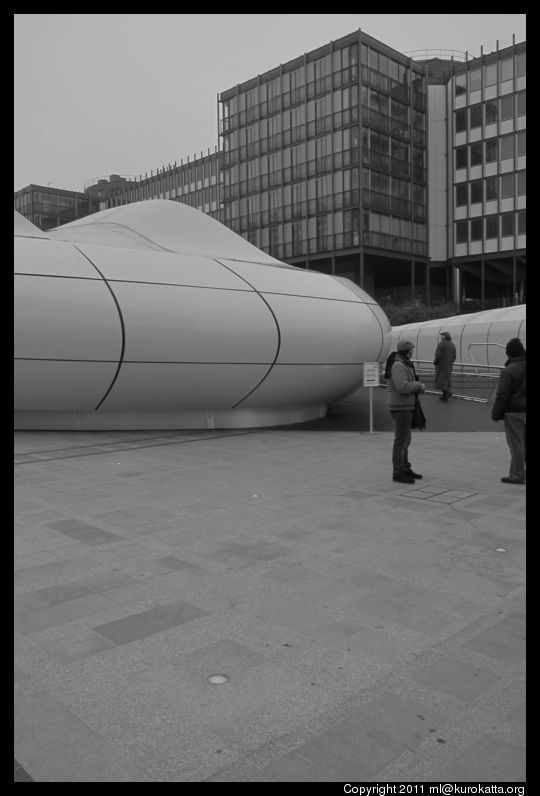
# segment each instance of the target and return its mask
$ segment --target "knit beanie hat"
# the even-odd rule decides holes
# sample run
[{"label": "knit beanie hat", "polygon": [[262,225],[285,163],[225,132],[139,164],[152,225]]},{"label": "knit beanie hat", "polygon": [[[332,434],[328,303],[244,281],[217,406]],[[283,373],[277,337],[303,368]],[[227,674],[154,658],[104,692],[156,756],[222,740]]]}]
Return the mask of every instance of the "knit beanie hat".
[{"label": "knit beanie hat", "polygon": [[505,349],[507,357],[513,357],[522,356],[525,352],[524,346],[519,338],[513,338],[507,342],[506,349]]},{"label": "knit beanie hat", "polygon": [[400,340],[397,345],[397,351],[400,352],[406,352],[410,350],[415,348],[414,344],[411,341],[407,340]]}]

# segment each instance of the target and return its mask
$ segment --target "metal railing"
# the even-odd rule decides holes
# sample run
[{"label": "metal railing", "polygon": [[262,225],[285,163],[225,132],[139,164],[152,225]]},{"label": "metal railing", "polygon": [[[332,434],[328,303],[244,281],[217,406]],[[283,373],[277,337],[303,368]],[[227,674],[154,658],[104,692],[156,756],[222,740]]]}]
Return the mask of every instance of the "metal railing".
[{"label": "metal railing", "polygon": [[467,61],[467,53],[463,51],[448,49],[421,49],[419,50],[408,51],[403,54],[415,60],[426,60],[436,58],[446,60]]},{"label": "metal railing", "polygon": [[[455,362],[453,367],[451,380],[454,397],[460,399],[483,403],[491,402],[503,366],[487,365],[482,364]],[[421,381],[425,383],[427,393],[437,393],[441,392],[434,386],[435,376],[435,367],[432,361],[413,359],[417,374]],[[484,345],[482,344],[470,344],[469,349],[475,345]]]}]

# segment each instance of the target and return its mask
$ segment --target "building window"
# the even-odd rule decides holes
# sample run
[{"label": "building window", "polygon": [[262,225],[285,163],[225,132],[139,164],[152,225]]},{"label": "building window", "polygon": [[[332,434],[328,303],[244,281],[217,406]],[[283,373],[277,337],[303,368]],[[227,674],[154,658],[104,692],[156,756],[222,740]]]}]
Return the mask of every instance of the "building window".
[{"label": "building window", "polygon": [[515,95],[511,94],[500,98],[500,115],[501,121],[506,119],[513,118],[514,114],[514,96]]},{"label": "building window", "polygon": [[512,158],[514,155],[514,135],[512,134],[501,136],[500,141],[500,156],[501,160]]},{"label": "building window", "polygon": [[489,101],[485,103],[485,125],[496,123],[497,121],[497,100],[493,101]]},{"label": "building window", "polygon": [[482,73],[480,67],[475,67],[470,70],[469,75],[469,91],[473,91],[477,90],[481,88],[481,79]]},{"label": "building window", "polygon": [[523,210],[518,212],[518,234],[526,234],[526,212],[527,211]]},{"label": "building window", "polygon": [[502,237],[514,236],[514,212],[506,213],[501,215],[501,233]]},{"label": "building window", "polygon": [[466,220],[456,221],[456,243],[467,243],[468,239],[468,231],[467,229],[468,223]]},{"label": "building window", "polygon": [[519,116],[526,115],[526,90],[517,93],[517,115]]},{"label": "building window", "polygon": [[526,75],[526,51],[522,51],[517,53],[516,60],[516,72],[518,77]]},{"label": "building window", "polygon": [[471,106],[469,110],[470,116],[470,128],[472,129],[478,127],[482,125],[482,104],[476,104],[478,105]]},{"label": "building window", "polygon": [[514,196],[514,173],[502,175],[500,179],[501,181],[501,198],[506,198]]},{"label": "building window", "polygon": [[522,130],[517,133],[517,155],[522,156],[526,155],[526,131]]},{"label": "building window", "polygon": [[487,86],[496,85],[497,81],[497,62],[492,62],[494,63],[484,65],[484,85]]},{"label": "building window", "polygon": [[466,168],[468,164],[467,150],[467,146],[462,146],[455,149],[456,154],[456,169]]},{"label": "building window", "polygon": [[517,195],[526,195],[526,171],[521,171],[517,173]]},{"label": "building window", "polygon": [[455,80],[455,95],[458,96],[466,93],[467,87],[467,75],[465,71],[464,73],[456,75]]},{"label": "building window", "polygon": [[497,139],[493,138],[485,141],[485,163],[496,161],[498,156],[498,146]]},{"label": "building window", "polygon": [[497,177],[492,177],[485,180],[485,197],[486,201],[494,200],[497,199],[498,194],[497,189]]},{"label": "building window", "polygon": [[464,131],[467,129],[467,109],[463,108],[455,112],[455,131],[456,133]]},{"label": "building window", "polygon": [[508,55],[500,60],[500,78],[501,82],[507,81],[512,79],[514,75],[514,68],[513,55]]},{"label": "building window", "polygon": [[483,235],[482,234],[483,222],[483,218],[475,218],[477,219],[472,219],[470,223],[471,241],[475,241],[482,240]]},{"label": "building window", "polygon": [[470,183],[471,199],[471,204],[475,203],[482,202],[483,198],[483,180],[475,180]]},{"label": "building window", "polygon": [[474,143],[470,145],[470,163],[471,167],[477,165],[482,164],[483,160],[483,145],[481,141]]},{"label": "building window", "polygon": [[486,216],[485,223],[485,235],[486,239],[492,239],[498,237],[498,216],[496,215]]},{"label": "building window", "polygon": [[468,183],[464,182],[456,185],[456,206],[462,206],[467,204],[468,200]]}]

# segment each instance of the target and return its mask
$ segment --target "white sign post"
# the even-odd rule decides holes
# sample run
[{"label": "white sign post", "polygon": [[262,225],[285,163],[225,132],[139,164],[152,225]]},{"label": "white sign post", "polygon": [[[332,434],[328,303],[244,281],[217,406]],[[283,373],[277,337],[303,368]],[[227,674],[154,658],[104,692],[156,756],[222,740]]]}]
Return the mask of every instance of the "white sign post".
[{"label": "white sign post", "polygon": [[373,432],[373,387],[379,387],[379,362],[365,362],[363,365],[363,387],[369,387],[370,409],[370,433]]}]

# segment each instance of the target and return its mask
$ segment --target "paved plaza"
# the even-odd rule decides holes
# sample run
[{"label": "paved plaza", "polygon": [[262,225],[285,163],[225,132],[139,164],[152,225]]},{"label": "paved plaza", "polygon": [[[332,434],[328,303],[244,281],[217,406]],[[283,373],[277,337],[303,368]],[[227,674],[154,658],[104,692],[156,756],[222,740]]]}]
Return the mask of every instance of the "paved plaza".
[{"label": "paved plaza", "polygon": [[[15,436],[15,781],[96,782],[523,782],[525,778],[525,487],[501,484],[509,459],[502,423],[487,431],[414,431],[410,461],[425,477],[411,486],[391,482],[392,431],[310,428],[167,432],[17,432]],[[438,402],[426,396],[427,416]]]}]

